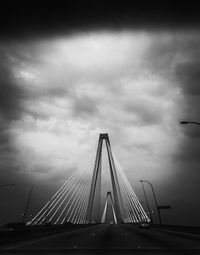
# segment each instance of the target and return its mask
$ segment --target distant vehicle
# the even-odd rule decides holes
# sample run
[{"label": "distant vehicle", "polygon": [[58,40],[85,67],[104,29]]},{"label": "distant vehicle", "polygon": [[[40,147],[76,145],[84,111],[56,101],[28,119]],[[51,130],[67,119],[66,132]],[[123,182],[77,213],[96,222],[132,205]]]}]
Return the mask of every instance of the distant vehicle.
[{"label": "distant vehicle", "polygon": [[47,226],[52,226],[52,223],[51,222],[47,222],[43,225],[45,226],[49,227]]},{"label": "distant vehicle", "polygon": [[146,221],[141,221],[143,222],[140,222],[138,226],[139,226],[139,228],[145,229],[149,229],[150,225],[150,223]]},{"label": "distant vehicle", "polygon": [[65,224],[63,225],[75,225],[71,222],[67,221],[63,223]]}]

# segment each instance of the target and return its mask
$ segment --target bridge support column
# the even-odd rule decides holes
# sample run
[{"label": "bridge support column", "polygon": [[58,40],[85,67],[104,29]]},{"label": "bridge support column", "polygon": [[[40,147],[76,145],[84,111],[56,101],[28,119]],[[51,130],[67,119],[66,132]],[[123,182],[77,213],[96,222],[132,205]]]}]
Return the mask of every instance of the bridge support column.
[{"label": "bridge support column", "polygon": [[106,223],[106,219],[108,206],[108,203],[109,197],[111,202],[111,207],[113,215],[114,223],[116,224],[118,223],[117,220],[116,214],[114,206],[112,197],[111,192],[107,192],[106,200],[104,208],[102,217],[101,222],[102,223]]},{"label": "bridge support column", "polygon": [[[102,150],[103,140],[105,140],[107,151],[110,169],[112,187],[113,189],[114,199],[113,208],[115,208],[117,222],[119,223],[123,222],[123,206],[121,193],[116,171],[115,167],[114,160],[112,153],[109,139],[108,134],[100,134],[99,139],[96,156],[91,186],[87,210],[86,218],[88,223],[91,223],[92,217],[92,213],[93,207],[96,188],[100,185],[101,187],[101,168],[102,154]],[[98,194],[98,197],[101,197],[101,194]],[[98,191],[99,193],[100,191],[100,187],[99,187]],[[100,200],[97,202],[100,203]]]}]

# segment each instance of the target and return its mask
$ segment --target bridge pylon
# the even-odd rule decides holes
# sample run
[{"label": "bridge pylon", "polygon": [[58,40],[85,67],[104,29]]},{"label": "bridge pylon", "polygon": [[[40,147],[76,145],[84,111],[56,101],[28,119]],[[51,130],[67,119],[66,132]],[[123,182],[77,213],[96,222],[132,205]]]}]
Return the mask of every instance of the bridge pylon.
[{"label": "bridge pylon", "polygon": [[[92,212],[94,204],[94,201],[95,195],[100,198],[101,196],[100,191],[101,193],[101,174],[102,150],[103,142],[105,141],[107,152],[109,163],[110,172],[112,185],[114,202],[113,204],[116,214],[116,219],[118,223],[122,223],[123,221],[123,217],[124,211],[122,197],[119,184],[118,178],[117,176],[115,164],[112,152],[108,134],[104,133],[99,135],[99,139],[97,149],[96,156],[93,173],[90,191],[87,210],[86,217],[87,222],[90,223],[92,222]],[[97,203],[101,203],[101,199],[99,199]]]},{"label": "bridge pylon", "polygon": [[108,204],[110,198],[110,200],[112,213],[114,222],[116,224],[118,223],[117,220],[115,209],[113,201],[111,192],[107,192],[106,200],[105,203],[103,212],[101,220],[101,223],[106,223],[106,219],[108,210]]}]

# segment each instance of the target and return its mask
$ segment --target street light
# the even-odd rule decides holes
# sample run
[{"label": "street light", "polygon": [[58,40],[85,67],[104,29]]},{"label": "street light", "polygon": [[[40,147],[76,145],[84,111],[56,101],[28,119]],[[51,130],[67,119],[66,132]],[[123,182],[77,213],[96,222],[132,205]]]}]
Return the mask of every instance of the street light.
[{"label": "street light", "polygon": [[161,225],[161,216],[159,207],[157,201],[153,186],[149,181],[145,180],[140,180],[141,184],[142,183],[144,182],[149,184],[152,190],[152,191],[154,198],[156,206],[157,211],[159,218],[159,222]]},{"label": "street light", "polygon": [[200,123],[199,122],[189,121],[181,121],[180,124],[193,124],[200,125]]},{"label": "street light", "polygon": [[28,197],[25,209],[23,215],[22,219],[22,223],[25,223],[26,214],[27,214],[28,207],[30,203],[32,193],[33,189],[33,186],[32,186]]},{"label": "street light", "polygon": [[152,223],[153,223],[153,219],[149,205],[147,198],[147,196],[144,188],[143,181],[140,181],[142,185],[142,187],[144,194],[147,206],[150,218]]}]

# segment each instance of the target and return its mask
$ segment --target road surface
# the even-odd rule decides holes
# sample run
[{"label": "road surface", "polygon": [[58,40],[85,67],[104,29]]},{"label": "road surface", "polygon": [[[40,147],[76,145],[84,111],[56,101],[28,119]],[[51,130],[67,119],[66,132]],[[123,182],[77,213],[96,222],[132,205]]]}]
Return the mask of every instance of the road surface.
[{"label": "road surface", "polygon": [[23,241],[23,242],[2,247],[0,253],[7,254],[81,254],[159,254],[200,254],[200,237],[197,235],[187,234],[171,231],[153,228],[147,229],[140,229],[136,226],[127,224],[115,225],[97,225],[66,233],[62,233],[47,237],[43,237],[36,240]]}]

